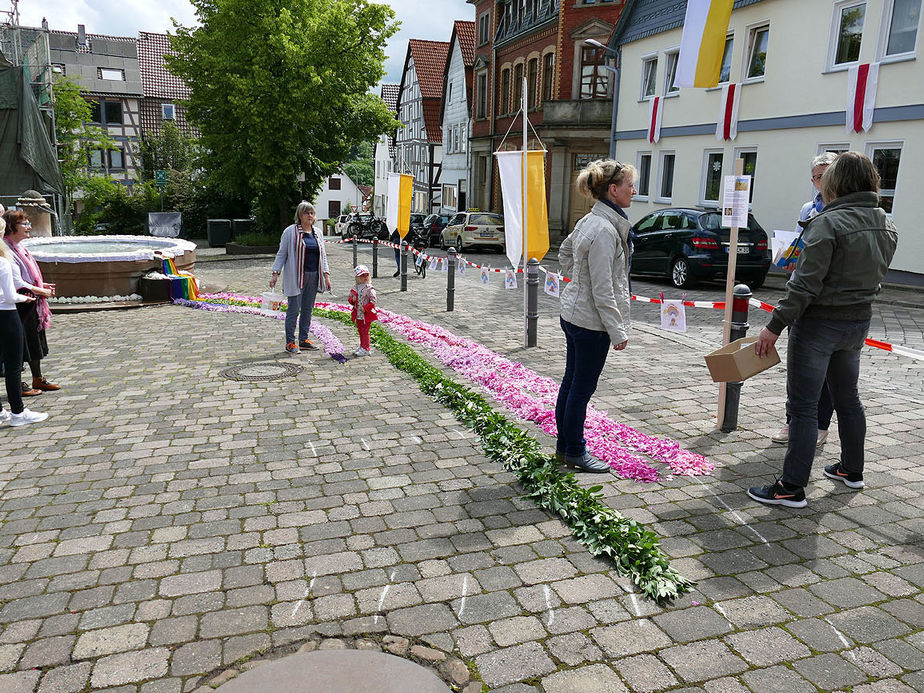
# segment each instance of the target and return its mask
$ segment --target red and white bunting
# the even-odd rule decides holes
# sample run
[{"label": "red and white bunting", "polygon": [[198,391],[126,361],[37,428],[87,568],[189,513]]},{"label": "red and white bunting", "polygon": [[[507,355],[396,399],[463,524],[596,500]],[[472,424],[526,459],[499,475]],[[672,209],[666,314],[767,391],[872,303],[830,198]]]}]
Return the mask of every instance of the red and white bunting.
[{"label": "red and white bunting", "polygon": [[662,113],[662,97],[658,96],[650,100],[650,114],[647,141],[650,143],[656,143],[660,140]]},{"label": "red and white bunting", "polygon": [[719,141],[734,140],[737,135],[738,116],[740,97],[740,84],[732,83],[723,86],[720,112],[717,120],[716,137]]},{"label": "red and white bunting", "polygon": [[879,63],[866,63],[849,68],[847,84],[846,127],[848,133],[868,131],[872,125],[875,106],[879,67]]}]

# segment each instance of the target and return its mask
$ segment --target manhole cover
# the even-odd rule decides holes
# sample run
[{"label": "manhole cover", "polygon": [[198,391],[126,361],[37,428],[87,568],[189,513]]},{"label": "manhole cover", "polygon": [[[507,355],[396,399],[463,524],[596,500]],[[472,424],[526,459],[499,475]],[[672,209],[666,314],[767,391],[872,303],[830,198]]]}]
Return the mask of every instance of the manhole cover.
[{"label": "manhole cover", "polygon": [[256,362],[228,368],[221,371],[221,375],[225,378],[240,381],[272,381],[295,376],[303,370],[302,366],[287,363],[271,362]]}]

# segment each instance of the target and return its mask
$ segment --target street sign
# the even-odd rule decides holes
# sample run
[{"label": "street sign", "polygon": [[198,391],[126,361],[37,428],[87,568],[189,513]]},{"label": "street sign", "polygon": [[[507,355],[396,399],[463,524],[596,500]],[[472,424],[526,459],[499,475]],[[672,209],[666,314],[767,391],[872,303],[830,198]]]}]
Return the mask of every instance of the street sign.
[{"label": "street sign", "polygon": [[167,170],[155,170],[155,182],[158,187],[166,187],[167,183]]}]

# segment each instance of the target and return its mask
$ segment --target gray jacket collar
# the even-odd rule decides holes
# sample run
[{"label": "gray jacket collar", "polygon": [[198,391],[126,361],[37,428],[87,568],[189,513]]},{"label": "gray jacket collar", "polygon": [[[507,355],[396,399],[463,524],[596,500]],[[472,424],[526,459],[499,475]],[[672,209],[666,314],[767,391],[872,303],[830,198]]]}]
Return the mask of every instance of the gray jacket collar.
[{"label": "gray jacket collar", "polygon": [[590,211],[593,215],[602,217],[614,227],[623,243],[627,242],[630,225],[626,218],[622,216],[614,209],[602,202],[597,200]]}]

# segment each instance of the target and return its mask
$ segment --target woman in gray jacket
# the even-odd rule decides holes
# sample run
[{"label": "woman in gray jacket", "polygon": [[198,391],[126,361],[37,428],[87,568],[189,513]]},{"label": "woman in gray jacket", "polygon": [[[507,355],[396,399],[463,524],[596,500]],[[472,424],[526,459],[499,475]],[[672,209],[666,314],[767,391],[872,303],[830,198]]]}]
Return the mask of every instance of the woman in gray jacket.
[{"label": "woman in gray jacket", "polygon": [[[332,289],[323,235],[313,226],[315,219],[315,208],[309,203],[303,200],[296,208],[295,223],[284,230],[281,237],[280,246],[273,264],[270,287],[275,288],[279,274],[283,272],[283,293],[289,298],[285,321],[286,350],[291,353],[299,353],[300,349],[314,350],[319,349],[308,337],[312,313],[317,293]],[[298,342],[296,342],[296,324],[298,324]]]},{"label": "woman in gray jacket", "polygon": [[566,366],[556,405],[557,442],[556,457],[566,464],[587,472],[607,472],[610,466],[587,453],[583,434],[587,405],[595,390],[610,347],[618,351],[625,349],[628,341],[630,302],[629,280],[630,246],[629,236],[630,226],[624,209],[629,207],[636,190],[637,170],[633,166],[609,160],[592,161],[579,175],[576,184],[578,191],[596,201],[590,212],[577,222],[574,229],[561,245],[559,257],[562,272],[572,278],[561,295],[561,325],[566,337]]}]

